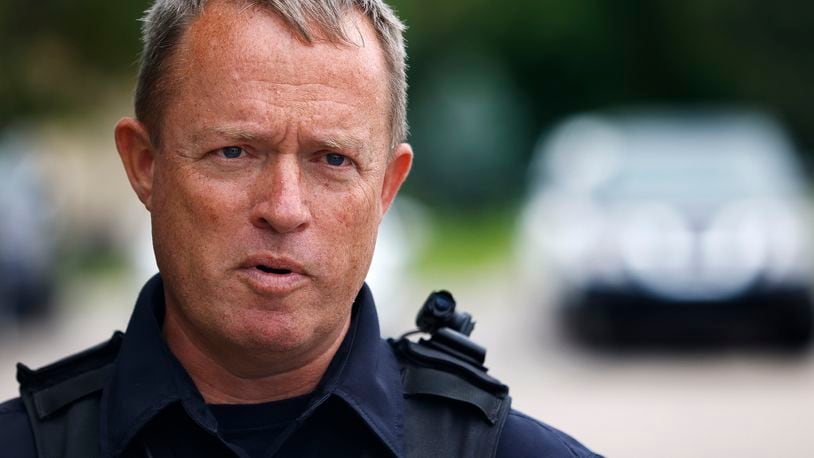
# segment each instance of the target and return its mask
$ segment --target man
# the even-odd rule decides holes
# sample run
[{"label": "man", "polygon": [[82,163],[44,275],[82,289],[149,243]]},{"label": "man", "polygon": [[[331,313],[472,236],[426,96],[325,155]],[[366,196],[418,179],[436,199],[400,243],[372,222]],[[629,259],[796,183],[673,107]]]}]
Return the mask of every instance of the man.
[{"label": "man", "polygon": [[[389,8],[378,0],[235,0],[158,0],[144,19],[145,48],[136,96],[136,119],[126,118],[117,123],[114,137],[128,177],[139,199],[151,214],[155,252],[160,274],[143,287],[125,336],[115,336],[109,343],[39,371],[19,370],[22,397],[0,407],[0,443],[8,456],[72,456],[450,456],[469,448],[471,456],[592,456],[586,449],[566,435],[508,409],[508,400],[438,371],[438,379],[416,378],[434,391],[440,379],[472,401],[470,405],[440,396],[412,402],[402,375],[410,369],[380,337],[372,296],[363,284],[373,252],[378,225],[410,169],[413,154],[406,140],[403,26]],[[423,425],[443,424],[441,414],[452,419],[435,434]],[[471,445],[481,438],[490,438],[479,451]],[[472,407],[495,406],[495,411],[481,413]],[[469,424],[488,432],[474,436]]]}]

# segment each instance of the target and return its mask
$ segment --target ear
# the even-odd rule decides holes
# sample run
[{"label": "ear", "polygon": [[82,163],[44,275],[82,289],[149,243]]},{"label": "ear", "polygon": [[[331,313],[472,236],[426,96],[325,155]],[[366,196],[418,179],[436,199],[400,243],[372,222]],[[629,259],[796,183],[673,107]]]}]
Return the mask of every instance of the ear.
[{"label": "ear", "polygon": [[385,173],[381,197],[382,207],[382,216],[384,215],[395,197],[399,189],[409,173],[412,164],[413,154],[411,146],[406,143],[401,143],[396,148],[387,166]]},{"label": "ear", "polygon": [[155,157],[156,152],[153,146],[146,128],[141,122],[132,118],[122,118],[115,127],[115,140],[118,151],[131,185],[140,200],[149,212],[151,208]]}]

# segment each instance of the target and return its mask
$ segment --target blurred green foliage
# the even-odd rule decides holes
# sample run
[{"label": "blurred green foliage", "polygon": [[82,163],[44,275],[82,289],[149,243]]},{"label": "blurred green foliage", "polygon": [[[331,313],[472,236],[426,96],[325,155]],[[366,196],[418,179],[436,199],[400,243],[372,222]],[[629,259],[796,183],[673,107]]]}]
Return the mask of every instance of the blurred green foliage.
[{"label": "blurred green foliage", "polygon": [[511,207],[504,210],[464,214],[444,212],[433,212],[427,240],[423,246],[413,266],[414,273],[429,280],[454,276],[466,277],[485,268],[499,270],[512,260],[515,223],[515,213]]},{"label": "blurred green foliage", "polygon": [[[431,4],[406,0],[396,0],[396,7],[409,23],[408,38],[411,61],[411,119],[417,159],[409,189],[426,200],[447,204],[451,208],[482,209],[484,205],[500,206],[522,192],[527,161],[542,130],[566,114],[621,105],[714,104],[737,105],[766,110],[778,116],[791,130],[803,151],[814,149],[814,93],[809,82],[814,81],[814,3],[799,0],[698,0],[683,2],[660,0],[533,0],[499,4],[482,0],[450,0]],[[492,63],[488,71],[495,74],[495,63],[502,66],[500,79],[493,79],[492,90],[507,100],[493,106],[498,118],[469,131],[480,132],[480,138],[461,138],[459,126],[467,124],[464,115],[450,122],[439,116],[429,123],[427,113],[450,112],[446,98],[422,95],[438,87],[436,71],[463,54],[475,54]],[[451,156],[461,161],[456,167],[441,162],[438,158]],[[495,152],[494,133],[503,139],[503,148]],[[516,106],[513,117],[501,112],[504,106]],[[503,169],[494,167],[494,154],[502,158]],[[461,145],[463,150],[450,154],[449,144]],[[480,93],[484,105],[496,94]],[[460,74],[458,82],[464,84],[471,75]],[[462,170],[466,178],[452,178]],[[456,87],[455,83],[444,82],[443,87]],[[468,71],[483,71],[474,64]],[[472,143],[486,145],[479,151]],[[511,83],[510,92],[500,87]]]},{"label": "blurred green foliage", "polygon": [[2,65],[0,76],[0,130],[10,124],[56,113],[90,113],[96,108],[101,89],[135,78],[137,56],[140,48],[138,19],[147,5],[148,1],[77,0],[44,0],[33,2],[22,0],[2,0],[0,4],[0,61]]},{"label": "blurred green foliage", "polygon": [[[523,191],[525,165],[542,130],[565,114],[620,105],[721,103],[744,105],[773,112],[790,127],[804,150],[814,149],[814,90],[809,86],[814,79],[814,3],[802,0],[696,0],[685,2],[662,0],[525,0],[501,4],[484,0],[448,0],[430,3],[413,0],[392,0],[409,27],[411,126],[418,160],[407,190],[421,198],[452,209],[500,207]],[[0,101],[0,129],[17,120],[63,112],[80,113],[93,109],[100,87],[134,81],[138,50],[139,18],[149,1],[68,0],[5,0],[0,3]]]}]

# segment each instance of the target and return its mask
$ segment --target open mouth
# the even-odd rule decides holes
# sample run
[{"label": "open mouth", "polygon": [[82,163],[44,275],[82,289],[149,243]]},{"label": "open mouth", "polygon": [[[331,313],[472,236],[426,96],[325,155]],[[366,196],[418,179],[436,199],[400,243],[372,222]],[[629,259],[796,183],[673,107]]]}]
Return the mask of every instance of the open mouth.
[{"label": "open mouth", "polygon": [[292,273],[291,269],[276,268],[264,265],[257,265],[256,268],[261,271],[265,273],[269,273],[283,275]]},{"label": "open mouth", "polygon": [[280,256],[260,254],[249,257],[239,268],[240,279],[258,294],[279,296],[288,294],[295,290],[307,285],[310,277],[308,270],[294,260]]}]

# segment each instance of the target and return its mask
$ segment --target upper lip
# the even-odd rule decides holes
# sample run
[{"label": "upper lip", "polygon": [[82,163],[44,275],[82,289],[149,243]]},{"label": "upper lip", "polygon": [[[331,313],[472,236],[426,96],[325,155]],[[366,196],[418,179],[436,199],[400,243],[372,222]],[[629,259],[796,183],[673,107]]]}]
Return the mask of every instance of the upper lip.
[{"label": "upper lip", "polygon": [[264,266],[269,268],[287,270],[299,274],[307,274],[305,268],[298,262],[289,257],[271,254],[260,253],[249,256],[241,265],[242,268],[255,268],[260,266]]}]

